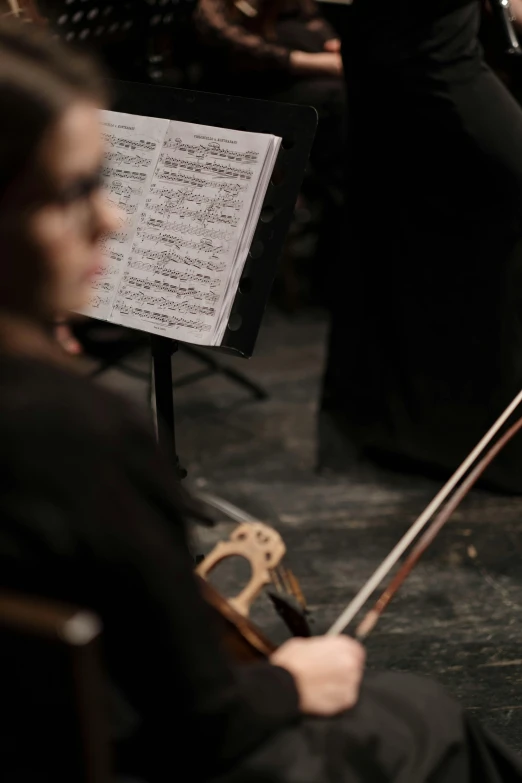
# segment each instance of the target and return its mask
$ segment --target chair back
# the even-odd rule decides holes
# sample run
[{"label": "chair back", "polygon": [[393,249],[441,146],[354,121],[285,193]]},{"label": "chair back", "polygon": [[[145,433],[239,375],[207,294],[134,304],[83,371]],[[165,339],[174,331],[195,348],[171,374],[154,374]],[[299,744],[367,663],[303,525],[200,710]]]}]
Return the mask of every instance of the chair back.
[{"label": "chair back", "polygon": [[5,783],[33,779],[41,782],[67,780],[76,783],[106,783],[110,782],[109,736],[104,703],[104,683],[98,648],[101,624],[97,617],[89,612],[43,600],[2,592],[0,596],[0,727],[0,777]]}]

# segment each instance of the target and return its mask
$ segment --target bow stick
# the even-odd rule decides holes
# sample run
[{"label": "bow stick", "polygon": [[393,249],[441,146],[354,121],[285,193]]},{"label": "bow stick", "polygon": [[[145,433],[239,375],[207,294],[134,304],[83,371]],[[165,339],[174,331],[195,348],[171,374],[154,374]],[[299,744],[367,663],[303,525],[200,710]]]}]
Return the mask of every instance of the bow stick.
[{"label": "bow stick", "polygon": [[356,628],[355,637],[360,641],[364,641],[373,630],[380,617],[413,569],[418,561],[479,478],[497,455],[503,448],[522,427],[522,417],[497,441],[469,474],[441,512],[437,515],[429,527],[419,539],[401,568],[374,605]]},{"label": "bow stick", "polygon": [[406,550],[441,506],[466,473],[480,456],[510,416],[522,401],[522,392],[521,390],[451,477],[412,525],[395,547],[385,559],[327,632],[327,635],[337,635],[343,632],[395,565]]}]

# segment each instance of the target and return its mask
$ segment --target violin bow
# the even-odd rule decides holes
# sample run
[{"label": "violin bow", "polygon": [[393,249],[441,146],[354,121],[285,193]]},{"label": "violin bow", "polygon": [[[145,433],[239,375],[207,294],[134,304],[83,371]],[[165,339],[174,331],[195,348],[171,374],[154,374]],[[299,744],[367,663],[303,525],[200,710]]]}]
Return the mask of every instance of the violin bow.
[{"label": "violin bow", "polygon": [[[404,535],[327,632],[327,635],[338,635],[343,632],[386,577],[410,545],[426,526],[461,480],[481,456],[496,435],[522,401],[522,392],[521,390],[454,473]],[[514,425],[498,442],[498,451],[493,446],[490,462],[519,429]],[[468,491],[479,476],[480,471],[469,485],[464,495]],[[486,468],[489,462],[485,462],[481,472]],[[401,584],[410,572],[411,567],[402,580]],[[445,518],[439,529],[447,520]],[[415,561],[422,555],[421,551]]]},{"label": "violin bow", "polygon": [[428,528],[420,538],[396,575],[373,606],[358,625],[355,632],[355,638],[363,642],[373,630],[380,617],[429,546],[479,478],[497,455],[522,427],[522,418],[520,418],[491,448],[468,475],[444,508],[435,518]]}]

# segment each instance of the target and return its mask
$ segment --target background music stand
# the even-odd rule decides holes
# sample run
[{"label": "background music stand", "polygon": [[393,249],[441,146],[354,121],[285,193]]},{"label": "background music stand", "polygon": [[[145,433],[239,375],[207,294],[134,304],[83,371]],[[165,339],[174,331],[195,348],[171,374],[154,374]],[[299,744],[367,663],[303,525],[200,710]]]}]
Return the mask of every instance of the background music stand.
[{"label": "background music stand", "polygon": [[165,78],[177,87],[194,84],[194,58],[193,53],[197,46],[192,17],[197,0],[7,0],[14,7],[12,12],[24,19],[48,26],[53,33],[69,44],[97,54],[110,69],[114,78],[144,81],[160,81]]},{"label": "background music stand", "polygon": [[[284,242],[304,175],[317,124],[317,113],[313,108],[130,82],[111,81],[114,96],[113,109],[118,111],[246,131],[268,133],[282,137],[282,143],[232,309],[222,345],[212,350],[248,358],[252,355]],[[187,474],[179,465],[176,447],[172,368],[171,361],[173,353],[178,349],[178,342],[162,336],[151,335],[155,417],[159,444],[175,459],[180,478]],[[190,352],[198,351],[190,344]]]}]

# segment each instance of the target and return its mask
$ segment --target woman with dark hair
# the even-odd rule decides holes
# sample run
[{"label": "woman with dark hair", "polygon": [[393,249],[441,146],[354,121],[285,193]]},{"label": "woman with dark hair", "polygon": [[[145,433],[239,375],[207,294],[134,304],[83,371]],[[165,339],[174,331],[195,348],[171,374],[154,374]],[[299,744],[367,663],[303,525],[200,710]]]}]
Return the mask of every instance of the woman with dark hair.
[{"label": "woman with dark hair", "polygon": [[[388,781],[406,783],[522,780],[522,771],[503,748],[466,717],[459,706],[429,682],[402,674],[364,675],[363,648],[348,637],[290,640],[266,662],[237,667],[222,650],[210,611],[199,593],[187,544],[181,499],[172,467],[125,403],[80,378],[51,337],[49,326],[56,313],[81,307],[100,262],[99,239],[116,225],[102,191],[99,175],[103,154],[97,107],[104,101],[99,77],[87,63],[36,33],[13,27],[0,27],[0,240],[2,266],[0,292],[0,587],[84,607],[98,614],[104,625],[104,652],[116,774],[153,783],[178,780],[262,783],[346,783]],[[49,736],[55,702],[43,670],[41,676],[42,697],[33,690],[19,699],[24,658],[6,658],[5,646],[0,646],[1,774],[3,783],[56,780],[55,738]],[[31,705],[43,700],[49,687],[48,720],[28,742]]]},{"label": "woman with dark hair", "polygon": [[[318,242],[312,255],[310,283],[315,301],[324,297],[323,279],[325,263],[336,269],[339,259],[339,225],[341,221],[344,188],[342,158],[346,109],[340,43],[332,27],[321,14],[319,5],[312,0],[198,0],[194,17],[194,23],[202,43],[201,56],[203,63],[203,88],[209,91],[314,107],[318,114],[318,125],[310,156],[310,166],[301,192],[304,202],[315,205],[312,211],[317,213]],[[321,275],[313,270],[321,268]]]},{"label": "woman with dark hair", "polygon": [[[366,455],[392,466],[439,476],[453,471],[522,386],[522,110],[485,63],[478,38],[482,0],[356,0],[347,12],[343,38],[345,76],[351,110],[348,143],[348,205],[345,227],[345,265],[337,271],[331,335],[320,420],[321,460],[323,466],[348,468]],[[513,440],[486,473],[489,485],[504,491],[522,493],[522,439]]]}]

